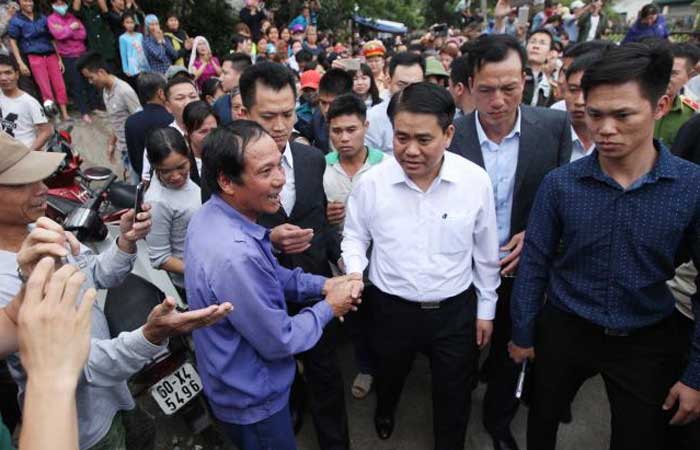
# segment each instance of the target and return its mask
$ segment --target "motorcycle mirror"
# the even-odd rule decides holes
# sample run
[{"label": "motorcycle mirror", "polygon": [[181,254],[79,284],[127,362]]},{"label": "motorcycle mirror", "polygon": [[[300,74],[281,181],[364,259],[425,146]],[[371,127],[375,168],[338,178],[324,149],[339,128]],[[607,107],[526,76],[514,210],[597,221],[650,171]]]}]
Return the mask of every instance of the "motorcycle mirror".
[{"label": "motorcycle mirror", "polygon": [[96,167],[91,167],[84,170],[82,172],[83,177],[87,179],[88,181],[93,182],[105,181],[111,177],[113,173],[109,168],[98,166],[94,166]]},{"label": "motorcycle mirror", "polygon": [[55,117],[58,113],[58,109],[55,104],[52,100],[46,100],[43,104],[43,109],[46,116],[51,118]]}]

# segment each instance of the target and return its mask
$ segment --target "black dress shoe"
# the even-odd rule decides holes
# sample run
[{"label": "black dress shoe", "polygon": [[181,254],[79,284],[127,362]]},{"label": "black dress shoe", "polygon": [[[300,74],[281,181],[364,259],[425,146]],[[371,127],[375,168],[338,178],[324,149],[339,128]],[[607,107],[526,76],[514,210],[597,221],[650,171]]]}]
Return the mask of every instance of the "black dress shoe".
[{"label": "black dress shoe", "polygon": [[375,416],[374,420],[375,424],[375,428],[378,436],[381,440],[386,440],[392,435],[394,427],[394,418],[386,416]]},{"label": "black dress shoe", "polygon": [[513,436],[509,433],[507,436],[503,436],[499,437],[492,436],[494,450],[520,450]]}]

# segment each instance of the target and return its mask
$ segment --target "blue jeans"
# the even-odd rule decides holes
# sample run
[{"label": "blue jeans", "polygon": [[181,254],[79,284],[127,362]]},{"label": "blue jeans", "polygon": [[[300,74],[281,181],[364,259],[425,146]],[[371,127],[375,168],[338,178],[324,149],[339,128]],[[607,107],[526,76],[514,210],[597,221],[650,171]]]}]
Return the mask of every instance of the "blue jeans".
[{"label": "blue jeans", "polygon": [[256,423],[247,425],[241,425],[221,422],[222,428],[235,445],[241,450],[297,450],[290,412],[288,404],[280,411],[268,418]]}]

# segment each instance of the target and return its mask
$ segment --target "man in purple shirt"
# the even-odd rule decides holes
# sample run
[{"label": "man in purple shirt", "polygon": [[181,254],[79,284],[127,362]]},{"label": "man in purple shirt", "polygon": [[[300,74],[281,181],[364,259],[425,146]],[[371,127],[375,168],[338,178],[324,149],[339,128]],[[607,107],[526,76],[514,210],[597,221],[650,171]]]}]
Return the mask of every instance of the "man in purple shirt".
[{"label": "man in purple shirt", "polygon": [[[227,127],[216,130],[205,140],[203,181],[214,195],[193,217],[188,229],[185,253],[185,280],[190,309],[199,309],[236,297],[236,316],[206,330],[193,333],[198,359],[198,367],[213,413],[223,424],[226,433],[241,450],[261,450],[268,447],[277,450],[296,450],[288,404],[290,390],[295,371],[294,354],[313,348],[321,336],[325,325],[334,317],[340,317],[356,308],[363,287],[361,279],[342,277],[331,279],[281,267],[272,253],[270,231],[256,223],[259,214],[276,212],[280,207],[280,194],[285,183],[285,174],[281,164],[282,155],[273,140],[259,125],[249,121],[238,121]],[[292,318],[287,314],[286,302],[302,303],[324,295],[326,299],[304,309]]]}]

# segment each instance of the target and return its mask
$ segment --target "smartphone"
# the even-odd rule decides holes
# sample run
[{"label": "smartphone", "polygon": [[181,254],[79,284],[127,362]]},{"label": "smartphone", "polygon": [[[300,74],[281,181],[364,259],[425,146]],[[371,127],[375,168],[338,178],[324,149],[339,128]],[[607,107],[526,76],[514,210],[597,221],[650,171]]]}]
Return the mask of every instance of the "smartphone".
[{"label": "smartphone", "polygon": [[356,58],[346,58],[348,59],[344,59],[340,60],[340,62],[346,71],[359,71],[361,68],[361,63],[360,59]]},{"label": "smartphone", "polygon": [[446,23],[436,24],[430,29],[434,36],[439,37],[446,37],[448,34],[448,26]]},{"label": "smartphone", "polygon": [[137,215],[143,211],[143,204],[146,184],[142,182],[137,185],[135,194],[134,205],[135,214],[134,217],[134,221],[137,221]]},{"label": "smartphone", "polygon": [[518,8],[518,12],[517,23],[521,25],[527,25],[529,18],[529,11],[530,9],[528,5],[523,5]]}]

